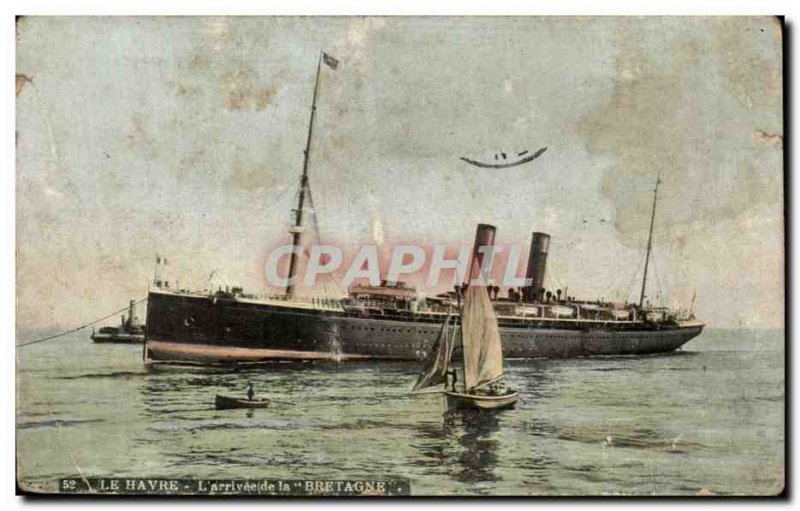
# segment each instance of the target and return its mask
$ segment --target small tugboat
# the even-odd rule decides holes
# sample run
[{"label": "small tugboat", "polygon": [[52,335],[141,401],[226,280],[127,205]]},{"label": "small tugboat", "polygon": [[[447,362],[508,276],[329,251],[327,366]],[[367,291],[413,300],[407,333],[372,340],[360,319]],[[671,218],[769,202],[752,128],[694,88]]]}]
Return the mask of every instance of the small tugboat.
[{"label": "small tugboat", "polygon": [[[452,315],[447,317],[426,365],[414,388],[414,392],[447,382],[448,375],[453,375],[451,390],[445,390],[448,409],[466,409],[494,410],[513,407],[518,400],[518,393],[506,388],[502,381],[504,377],[502,348],[498,323],[485,282],[489,281],[482,264],[485,253],[480,247],[492,247],[494,243],[495,227],[479,223],[469,274],[469,281],[456,291],[460,301],[463,296],[463,303],[460,307],[460,346],[455,342],[457,329],[451,324]],[[450,363],[460,355],[463,362],[462,389],[456,390],[457,370]]]},{"label": "small tugboat", "polygon": [[121,317],[121,323],[119,327],[103,327],[96,331],[92,330],[91,340],[96,343],[107,343],[140,344],[145,342],[145,328],[136,314],[136,302],[132,299],[129,303],[129,309],[127,317],[123,314]]}]

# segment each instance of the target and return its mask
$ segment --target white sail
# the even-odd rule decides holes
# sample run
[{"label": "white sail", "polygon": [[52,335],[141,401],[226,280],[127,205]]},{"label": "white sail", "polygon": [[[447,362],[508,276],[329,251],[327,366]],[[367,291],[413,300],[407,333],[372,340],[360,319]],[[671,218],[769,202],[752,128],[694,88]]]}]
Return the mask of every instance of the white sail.
[{"label": "white sail", "polygon": [[447,380],[447,372],[453,350],[455,329],[450,325],[452,316],[448,315],[441,329],[437,338],[428,354],[425,365],[412,391],[415,392],[442,384],[446,384]]},{"label": "white sail", "polygon": [[479,285],[468,286],[465,293],[461,319],[462,327],[462,339],[464,362],[464,382],[467,391],[477,388],[497,380],[503,376],[503,360],[502,349],[497,319],[490,300],[487,288]]}]

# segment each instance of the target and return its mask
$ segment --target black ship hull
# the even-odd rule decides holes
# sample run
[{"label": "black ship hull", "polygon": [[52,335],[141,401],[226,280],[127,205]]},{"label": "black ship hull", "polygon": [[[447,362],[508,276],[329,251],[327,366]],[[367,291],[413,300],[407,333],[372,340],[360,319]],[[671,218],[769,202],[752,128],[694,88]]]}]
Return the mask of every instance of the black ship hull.
[{"label": "black ship hull", "polygon": [[[144,355],[147,362],[197,363],[201,364],[256,363],[287,360],[352,360],[375,359],[422,360],[436,338],[445,315],[429,313],[368,316],[347,312],[338,307],[284,302],[269,302],[172,293],[151,292],[148,299],[147,337]],[[641,322],[628,322],[508,318],[500,316],[499,322],[505,358],[556,358],[644,354],[673,351],[701,333],[703,324],[696,322],[659,327]]]}]

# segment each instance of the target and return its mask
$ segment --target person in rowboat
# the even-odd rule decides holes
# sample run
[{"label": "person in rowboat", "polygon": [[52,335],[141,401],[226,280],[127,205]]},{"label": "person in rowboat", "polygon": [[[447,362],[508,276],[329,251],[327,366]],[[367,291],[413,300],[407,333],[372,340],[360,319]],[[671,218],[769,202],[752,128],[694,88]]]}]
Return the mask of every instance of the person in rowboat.
[{"label": "person in rowboat", "polygon": [[249,401],[252,401],[254,397],[254,390],[252,382],[248,382],[248,386],[247,395]]}]

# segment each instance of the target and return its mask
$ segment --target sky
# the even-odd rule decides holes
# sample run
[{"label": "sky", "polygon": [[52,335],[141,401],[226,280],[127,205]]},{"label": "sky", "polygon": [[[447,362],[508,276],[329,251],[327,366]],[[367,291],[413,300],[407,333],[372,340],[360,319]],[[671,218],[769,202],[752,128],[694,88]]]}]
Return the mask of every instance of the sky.
[{"label": "sky", "polygon": [[[656,175],[661,174],[648,295],[659,304],[687,307],[696,292],[695,313],[711,327],[778,328],[784,324],[782,77],[781,26],[774,18],[594,18],[564,17],[362,18],[266,17],[72,18],[25,17],[17,23],[17,325],[21,328],[68,328],[91,321],[146,295],[157,252],[169,259],[169,270],[182,287],[201,288],[210,274],[257,292],[265,292],[264,263],[270,250],[289,241],[288,229],[303,157],[317,62],[321,49],[340,60],[336,70],[322,68],[309,171],[321,241],[350,248],[361,243],[469,244],[479,221],[497,226],[499,242],[529,245],[532,230],[552,234],[546,284],[579,297],[636,300]],[[496,153],[540,149],[549,149],[534,162],[509,169],[478,169],[459,157],[491,162]]]}]

